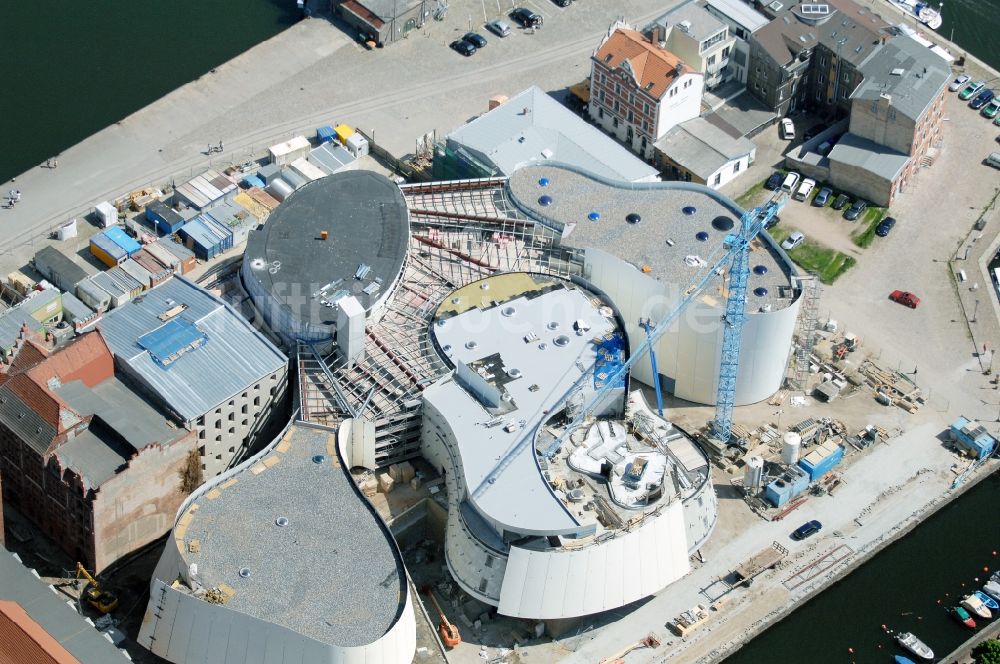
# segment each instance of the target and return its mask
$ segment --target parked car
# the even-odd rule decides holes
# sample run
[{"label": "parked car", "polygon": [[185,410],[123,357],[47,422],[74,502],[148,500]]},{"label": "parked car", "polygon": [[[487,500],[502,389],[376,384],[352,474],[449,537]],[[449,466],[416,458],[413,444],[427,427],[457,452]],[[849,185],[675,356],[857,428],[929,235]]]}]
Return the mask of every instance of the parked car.
[{"label": "parked car", "polygon": [[953,92],[957,91],[966,84],[967,84],[970,79],[970,75],[962,74],[956,77],[949,85],[949,90]]},{"label": "parked car", "polygon": [[858,199],[845,211],[844,216],[845,220],[853,221],[857,220],[867,209],[868,205],[867,202],[862,199]]},{"label": "parked car", "polygon": [[897,222],[893,217],[886,217],[880,221],[875,230],[875,234],[880,237],[886,237]]},{"label": "parked car", "polygon": [[781,118],[780,127],[780,138],[787,140],[791,140],[795,138],[795,129],[793,121],[789,118]]},{"label": "parked car", "polygon": [[794,192],[800,178],[799,174],[793,171],[786,174],[781,186],[781,190],[790,194]]},{"label": "parked car", "polygon": [[487,29],[500,37],[505,37],[509,35],[511,31],[509,24],[501,20],[495,20],[486,25]]},{"label": "parked car", "polygon": [[764,229],[769,229],[781,222],[780,221],[780,216],[776,214],[770,218],[764,226]]},{"label": "parked car", "polygon": [[774,171],[768,179],[765,184],[765,188],[772,191],[778,190],[785,176],[782,172],[778,171]]},{"label": "parked car", "polygon": [[1000,152],[993,152],[985,160],[986,164],[994,167],[1000,169]]},{"label": "parked car", "polygon": [[890,300],[908,307],[914,309],[918,306],[921,299],[912,293],[899,290],[894,290],[889,296]]},{"label": "parked car", "polygon": [[803,540],[813,535],[822,529],[822,525],[820,521],[816,520],[810,520],[792,532],[791,537],[796,540]]},{"label": "parked car", "polygon": [[563,8],[567,7],[571,4],[572,0],[552,0],[556,5]]},{"label": "parked car", "polygon": [[474,45],[478,49],[484,48],[487,44],[487,40],[482,36],[477,33],[473,32],[467,32],[462,38],[463,40],[468,42]]},{"label": "parked car", "polygon": [[983,89],[969,104],[970,107],[976,110],[983,108],[988,103],[994,99],[995,95],[994,91],[990,89]]},{"label": "parked car", "polygon": [[823,187],[815,197],[812,202],[812,206],[822,207],[826,206],[828,202],[829,202],[833,192],[829,187]]},{"label": "parked car", "polygon": [[543,17],[528,9],[524,8],[516,8],[510,13],[509,17],[524,28],[535,27],[541,27],[543,23]]},{"label": "parked car", "polygon": [[996,118],[1000,112],[1000,98],[994,97],[989,103],[982,108],[981,113],[984,116],[990,119]]},{"label": "parked car", "polygon": [[467,57],[474,55],[477,49],[475,45],[463,39],[452,41],[449,47]]},{"label": "parked car", "polygon": [[804,242],[805,238],[804,234],[798,231],[795,231],[784,240],[781,244],[781,246],[784,250],[789,251],[796,248]]},{"label": "parked car", "polygon": [[985,85],[985,81],[977,81],[968,84],[959,94],[959,99],[964,100],[968,100],[978,93]]},{"label": "parked car", "polygon": [[811,178],[805,178],[802,182],[793,197],[795,200],[802,201],[806,200],[816,185],[816,181]]},{"label": "parked car", "polygon": [[835,199],[832,205],[833,209],[840,210],[850,203],[850,198],[845,194],[841,192]]}]

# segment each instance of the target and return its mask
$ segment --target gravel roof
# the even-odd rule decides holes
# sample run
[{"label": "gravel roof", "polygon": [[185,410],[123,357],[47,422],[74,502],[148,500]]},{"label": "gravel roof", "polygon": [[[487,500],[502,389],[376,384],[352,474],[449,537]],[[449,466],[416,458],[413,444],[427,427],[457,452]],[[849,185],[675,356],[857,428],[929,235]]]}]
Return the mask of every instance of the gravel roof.
[{"label": "gravel roof", "polygon": [[[336,434],[293,425],[286,440],[291,444],[281,453],[284,442],[263,458],[263,472],[245,471],[214,500],[203,495],[184,534],[185,542],[182,553],[186,562],[197,563],[200,582],[208,588],[226,584],[236,591],[225,607],[284,626],[325,643],[342,646],[357,646],[374,642],[390,629],[402,607],[405,573],[396,548],[361,497],[355,492],[345,471],[331,463],[327,444]],[[190,553],[187,543],[194,539],[200,540],[200,553]],[[275,521],[280,517],[288,518],[288,525],[279,528]],[[249,568],[250,578],[240,577],[239,570]],[[323,463],[313,463],[313,455],[324,455]]]},{"label": "gravel roof", "polygon": [[[516,171],[508,180],[509,192],[522,208],[533,217],[559,230],[570,229],[562,241],[564,245],[583,248],[591,247],[607,251],[638,267],[650,266],[650,277],[685,287],[694,280],[700,269],[684,262],[687,256],[697,256],[709,261],[728,233],[712,225],[719,216],[732,220],[734,230],[739,226],[740,208],[726,197],[704,186],[675,182],[643,183],[634,184],[605,182],[558,166],[529,166]],[[768,303],[775,309],[788,306],[793,300],[781,296],[790,285],[791,263],[765,233],[750,257],[751,268],[761,264],[768,269],[765,274],[751,273],[748,312]],[[626,216],[639,214],[639,223],[627,223]],[[760,286],[766,288],[766,294],[759,296],[752,291]],[[541,196],[549,196],[552,202],[544,206],[540,202]],[[599,220],[591,221],[587,216],[593,212],[600,214]],[[697,239],[700,232],[708,233],[704,241]],[[538,184],[544,177],[549,181],[546,187]],[[692,214],[685,214],[685,208],[693,208]]]}]

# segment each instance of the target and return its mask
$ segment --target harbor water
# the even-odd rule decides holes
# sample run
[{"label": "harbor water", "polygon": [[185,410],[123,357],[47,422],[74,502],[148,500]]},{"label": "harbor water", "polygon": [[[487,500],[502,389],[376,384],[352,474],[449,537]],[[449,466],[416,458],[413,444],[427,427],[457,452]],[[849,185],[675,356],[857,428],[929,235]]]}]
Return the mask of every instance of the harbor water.
[{"label": "harbor water", "polygon": [[[959,646],[974,633],[947,616],[946,607],[956,605],[964,595],[980,588],[990,575],[983,568],[1000,569],[1000,528],[996,508],[1000,501],[1000,474],[994,473],[953,502],[944,507],[908,535],[894,543],[845,578],[837,582],[725,660],[727,664],[766,664],[807,661],[811,664],[838,664],[891,662],[893,654],[905,654],[883,629],[913,632],[941,657]],[[977,618],[980,627],[989,622]]]},{"label": "harbor water", "polygon": [[54,3],[4,2],[3,88],[0,92],[0,130],[2,134],[0,182],[6,181],[134,112],[276,34],[299,19],[294,0],[173,0],[169,2],[136,2],[132,0],[102,0],[98,2],[66,2]]}]

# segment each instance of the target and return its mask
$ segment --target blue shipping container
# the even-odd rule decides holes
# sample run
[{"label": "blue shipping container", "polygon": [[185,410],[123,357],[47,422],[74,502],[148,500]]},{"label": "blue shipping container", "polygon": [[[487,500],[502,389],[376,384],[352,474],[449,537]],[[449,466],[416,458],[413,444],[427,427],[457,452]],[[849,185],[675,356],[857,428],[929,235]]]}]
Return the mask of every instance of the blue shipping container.
[{"label": "blue shipping container", "polygon": [[130,256],[140,250],[141,246],[137,241],[126,234],[121,228],[115,227],[110,227],[102,233],[109,239],[120,247]]},{"label": "blue shipping container", "polygon": [[316,136],[319,143],[326,143],[332,141],[336,136],[334,129],[330,126],[322,126],[317,129]]},{"label": "blue shipping container", "polygon": [[249,175],[244,177],[241,183],[245,188],[249,188],[256,187],[262,188],[266,185],[261,179],[254,175]]},{"label": "blue shipping container", "polygon": [[844,454],[844,450],[842,446],[837,446],[836,451],[819,461],[814,465],[805,459],[799,460],[799,466],[808,474],[810,481],[814,481],[828,473],[841,462]]}]

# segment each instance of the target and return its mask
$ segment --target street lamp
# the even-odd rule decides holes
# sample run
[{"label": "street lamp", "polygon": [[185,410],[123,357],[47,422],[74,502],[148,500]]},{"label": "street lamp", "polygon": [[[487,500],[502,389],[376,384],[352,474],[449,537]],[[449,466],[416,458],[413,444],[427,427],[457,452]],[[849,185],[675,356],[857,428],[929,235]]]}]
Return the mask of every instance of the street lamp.
[{"label": "street lamp", "polygon": [[978,298],[975,301],[974,310],[972,318],[972,319],[969,321],[973,323],[977,322],[977,316],[978,308],[980,301]]}]

